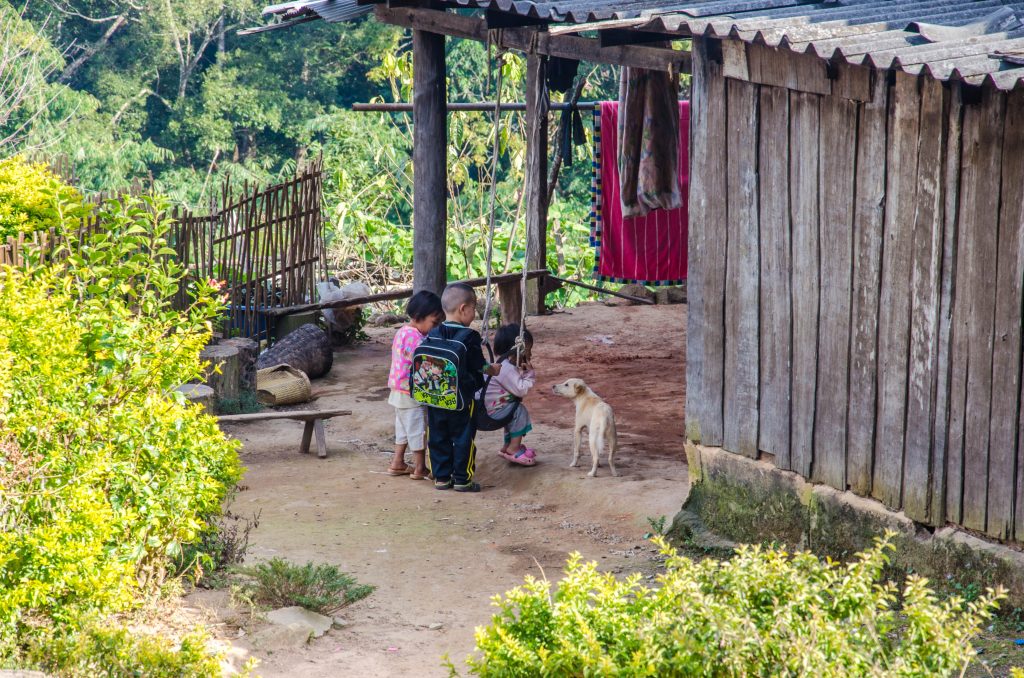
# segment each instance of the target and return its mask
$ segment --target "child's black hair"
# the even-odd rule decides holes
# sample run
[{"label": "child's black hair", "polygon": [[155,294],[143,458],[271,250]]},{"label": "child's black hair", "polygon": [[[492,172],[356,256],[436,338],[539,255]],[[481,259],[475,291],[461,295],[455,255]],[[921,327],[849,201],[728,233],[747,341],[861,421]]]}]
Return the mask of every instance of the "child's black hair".
[{"label": "child's black hair", "polygon": [[[494,336],[493,347],[496,357],[512,351],[520,332],[520,325],[513,323],[499,327]],[[525,343],[532,343],[533,339],[532,334],[527,329],[523,335]]]},{"label": "child's black hair", "polygon": [[406,308],[406,314],[414,321],[419,321],[437,315],[444,315],[440,297],[432,292],[426,290],[422,290],[411,297]]}]

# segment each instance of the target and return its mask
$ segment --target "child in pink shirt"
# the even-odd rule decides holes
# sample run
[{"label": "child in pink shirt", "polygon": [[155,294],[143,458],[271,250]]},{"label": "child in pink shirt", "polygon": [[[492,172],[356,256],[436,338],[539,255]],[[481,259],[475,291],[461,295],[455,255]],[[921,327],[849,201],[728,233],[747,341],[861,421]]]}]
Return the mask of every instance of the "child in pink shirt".
[{"label": "child in pink shirt", "polygon": [[[425,444],[426,418],[424,408],[411,397],[409,380],[414,352],[429,332],[445,318],[440,298],[430,291],[420,291],[411,298],[405,310],[411,321],[398,330],[393,340],[391,365],[388,382],[391,391],[388,402],[395,410],[395,449],[387,474],[394,476],[408,475],[414,479],[424,479],[429,476],[425,461]],[[411,448],[413,456],[413,467],[405,463],[405,451]]]},{"label": "child in pink shirt", "polygon": [[484,400],[488,415],[495,419],[500,420],[512,415],[505,427],[504,444],[499,454],[507,460],[521,465],[532,466],[535,462],[536,451],[523,445],[524,436],[532,430],[532,422],[528,411],[522,400],[535,383],[535,373],[530,361],[534,337],[527,331],[523,333],[523,346],[517,351],[514,346],[520,332],[519,324],[510,324],[499,328],[494,337],[494,351],[499,355],[508,354],[499,363],[500,372],[489,380]]}]

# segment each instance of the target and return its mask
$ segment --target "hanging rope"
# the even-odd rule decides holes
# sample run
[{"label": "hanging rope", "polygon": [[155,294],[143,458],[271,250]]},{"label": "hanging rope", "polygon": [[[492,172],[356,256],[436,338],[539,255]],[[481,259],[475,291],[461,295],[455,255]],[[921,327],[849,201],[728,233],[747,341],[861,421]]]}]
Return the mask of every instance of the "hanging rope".
[{"label": "hanging rope", "polygon": [[[492,61],[490,57],[493,44],[497,43],[497,73],[495,77],[495,104],[493,114],[493,148],[489,202],[490,211],[487,250],[484,317],[482,327],[483,343],[490,347],[490,315],[492,300],[493,248],[496,229],[496,200],[498,167],[500,154],[501,96],[505,50],[501,48],[501,29],[488,32],[488,82],[491,82]],[[530,240],[527,232],[521,282],[521,301],[519,334],[515,343],[516,363],[520,364],[526,329],[526,316],[527,312],[526,293],[530,254]],[[537,37],[535,33],[529,49],[531,54],[536,52]],[[546,110],[539,113],[546,116]],[[521,199],[526,195],[524,189]]]},{"label": "hanging rope", "polygon": [[502,76],[504,51],[500,47],[500,30],[488,33],[488,81],[491,80],[492,61],[490,55],[493,41],[493,33],[497,31],[497,42],[499,46],[497,54],[498,68],[496,78],[496,86],[495,105],[493,115],[493,144],[490,193],[489,198],[489,230],[487,244],[486,275],[485,286],[485,302],[483,322],[483,343],[490,347],[490,313],[492,298],[493,248],[496,226],[496,205],[497,175],[499,155]]},{"label": "hanging rope", "polygon": [[[530,234],[526,228],[526,244],[524,250],[523,268],[520,288],[521,306],[519,335],[516,341],[516,364],[520,364],[526,330],[528,273],[530,258]],[[539,100],[533,103],[534,114],[538,117],[547,115],[547,107],[543,105],[548,98],[546,79],[541,79],[540,89],[536,94]],[[536,55],[539,36],[539,32],[534,32],[528,50],[529,55]],[[546,200],[547,192],[546,187],[535,198],[539,200]],[[545,151],[534,146],[532,150],[535,154]],[[542,175],[539,180],[544,183],[547,179]],[[529,110],[531,102],[528,95],[527,107]],[[543,306],[543,296],[539,301]],[[547,262],[541,262],[545,267]]]}]

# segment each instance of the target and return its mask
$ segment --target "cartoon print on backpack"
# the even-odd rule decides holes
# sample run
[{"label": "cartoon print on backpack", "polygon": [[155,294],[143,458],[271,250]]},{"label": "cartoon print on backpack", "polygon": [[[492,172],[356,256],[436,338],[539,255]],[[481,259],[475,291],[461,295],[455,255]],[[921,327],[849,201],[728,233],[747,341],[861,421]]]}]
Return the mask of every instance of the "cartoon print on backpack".
[{"label": "cartoon print on backpack", "polygon": [[414,358],[412,373],[412,391],[414,399],[429,406],[449,410],[458,410],[459,406],[457,389],[458,385],[458,366],[453,362],[445,358],[431,355],[417,354]]}]

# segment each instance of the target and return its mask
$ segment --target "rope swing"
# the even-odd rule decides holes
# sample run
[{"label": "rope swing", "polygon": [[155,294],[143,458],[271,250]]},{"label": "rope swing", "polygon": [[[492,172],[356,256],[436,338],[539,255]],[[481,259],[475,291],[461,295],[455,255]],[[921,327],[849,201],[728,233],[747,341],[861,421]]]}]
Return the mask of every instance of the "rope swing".
[{"label": "rope swing", "polygon": [[[485,304],[482,330],[483,342],[493,354],[490,341],[491,313],[493,293],[492,281],[493,269],[493,249],[496,230],[496,206],[497,176],[500,152],[501,100],[505,49],[500,48],[501,29],[488,32],[488,81],[491,81],[493,65],[491,50],[494,44],[499,45],[496,55],[497,72],[494,78],[496,91],[494,99],[495,103],[493,114],[493,141],[490,190],[489,195],[489,225],[487,241],[487,252],[485,286]],[[520,331],[515,345],[517,365],[520,361],[526,327],[526,292],[530,243],[527,235],[524,251],[523,272],[521,282],[521,314]]]}]

